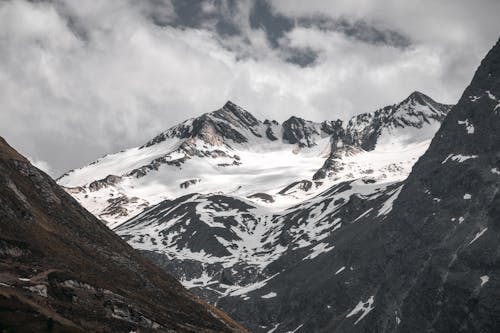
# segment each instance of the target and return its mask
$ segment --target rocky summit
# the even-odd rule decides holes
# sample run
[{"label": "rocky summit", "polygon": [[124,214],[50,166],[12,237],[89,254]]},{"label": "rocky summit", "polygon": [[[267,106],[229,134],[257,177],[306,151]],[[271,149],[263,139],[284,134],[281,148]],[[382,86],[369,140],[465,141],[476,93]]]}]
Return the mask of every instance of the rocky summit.
[{"label": "rocky summit", "polygon": [[[402,102],[371,112],[358,115],[346,122],[334,120],[319,123],[293,116],[282,123],[268,120],[261,121],[242,108],[229,101],[220,109],[185,121],[165,131],[141,146],[106,156],[84,167],[70,171],[58,179],[58,183],[66,188],[78,201],[112,228],[116,227],[140,212],[165,200],[173,200],[192,193],[229,195],[272,210],[284,210],[322,193],[337,182],[369,177],[381,184],[404,180],[417,159],[425,150],[451,106],[438,103],[422,93],[414,92]],[[295,184],[311,184],[306,186],[292,186]]]}]

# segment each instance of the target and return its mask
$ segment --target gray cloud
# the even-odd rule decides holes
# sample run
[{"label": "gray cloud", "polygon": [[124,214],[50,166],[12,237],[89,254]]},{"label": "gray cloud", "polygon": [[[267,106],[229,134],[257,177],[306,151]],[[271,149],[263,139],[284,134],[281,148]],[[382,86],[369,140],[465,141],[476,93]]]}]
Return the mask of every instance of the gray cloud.
[{"label": "gray cloud", "polygon": [[249,1],[112,0],[78,1],[61,0],[28,2],[19,0],[0,2],[0,133],[18,149],[56,176],[67,170],[89,162],[102,155],[143,143],[159,132],[187,118],[218,109],[228,98],[240,104],[259,117],[283,120],[294,114],[315,120],[333,119],[371,110],[400,100],[414,90],[420,90],[443,102],[453,103],[467,84],[480,60],[498,37],[500,22],[495,16],[500,10],[498,1],[420,1],[417,5],[404,2],[357,1],[355,7],[352,1]]}]

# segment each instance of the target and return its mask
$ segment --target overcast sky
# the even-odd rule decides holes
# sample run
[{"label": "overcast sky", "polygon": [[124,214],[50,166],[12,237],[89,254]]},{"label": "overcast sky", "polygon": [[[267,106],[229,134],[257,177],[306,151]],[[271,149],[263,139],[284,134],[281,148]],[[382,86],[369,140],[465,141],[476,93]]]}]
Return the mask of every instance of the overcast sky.
[{"label": "overcast sky", "polygon": [[153,0],[55,0],[51,1],[1,1],[0,6],[0,134],[16,148],[53,176],[88,163],[105,154],[142,144],[158,133],[183,120],[221,107],[228,98],[262,119],[269,118],[283,121],[293,114],[317,121],[347,117],[400,101],[416,89],[441,102],[455,103],[470,80],[481,59],[500,36],[500,0],[273,0],[223,1]]}]

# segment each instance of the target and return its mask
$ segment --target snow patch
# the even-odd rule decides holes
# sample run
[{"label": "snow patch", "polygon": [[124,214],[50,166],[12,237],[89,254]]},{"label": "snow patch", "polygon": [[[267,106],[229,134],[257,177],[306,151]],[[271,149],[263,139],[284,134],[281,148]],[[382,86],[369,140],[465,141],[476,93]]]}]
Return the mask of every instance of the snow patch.
[{"label": "snow patch", "polygon": [[311,249],[313,251],[312,252],[302,260],[313,259],[320,255],[321,254],[328,252],[334,248],[334,246],[329,246],[329,244],[325,243],[319,243]]},{"label": "snow patch", "polygon": [[469,135],[472,134],[474,134],[475,130],[474,126],[473,126],[469,120],[469,119],[464,120],[466,121],[458,121],[458,124],[461,125],[465,125],[466,130]]},{"label": "snow patch", "polygon": [[373,210],[373,207],[369,209],[357,217],[353,222],[355,222],[362,218],[368,214]]},{"label": "snow patch", "polygon": [[486,93],[490,99],[495,101],[497,100],[496,96],[492,94],[488,89],[486,92]]},{"label": "snow patch", "polygon": [[252,291],[257,290],[263,287],[267,284],[267,282],[273,278],[278,275],[278,273],[266,279],[256,283],[254,283],[230,292],[229,293],[230,296],[246,296],[246,294]]},{"label": "snow patch", "polygon": [[475,235],[473,239],[470,241],[468,245],[471,245],[473,243],[480,237],[489,229],[487,228],[485,228],[483,229]]},{"label": "snow patch", "polygon": [[303,327],[304,324],[302,324],[297,327],[292,331],[285,332],[288,333],[295,333],[302,327]]},{"label": "snow patch", "polygon": [[271,333],[275,332],[280,324],[279,323],[277,324],[271,329],[266,333]]},{"label": "snow patch", "polygon": [[337,275],[343,271],[345,270],[345,266],[343,266],[335,272],[335,275]]},{"label": "snow patch", "polygon": [[465,195],[464,193],[463,199],[466,200],[470,200],[472,198],[471,194],[466,193]]},{"label": "snow patch", "polygon": [[401,185],[401,186],[392,192],[391,192],[390,196],[384,203],[382,207],[379,211],[377,215],[377,216],[386,215],[392,210],[394,199],[395,201],[398,197],[403,187],[403,185]]},{"label": "snow patch", "polygon": [[276,297],[278,295],[274,292],[271,292],[265,295],[261,296],[261,298],[268,299]]},{"label": "snow patch", "polygon": [[489,282],[489,276],[485,275],[484,275],[480,277],[481,283],[480,285],[481,287],[488,282]]},{"label": "snow patch", "polygon": [[354,325],[355,325],[365,317],[370,312],[374,309],[373,302],[374,304],[374,296],[370,296],[370,297],[366,302],[360,301],[352,311],[346,316],[347,318],[357,314],[361,312],[362,313],[360,317],[355,321]]},{"label": "snow patch", "polygon": [[461,163],[467,160],[472,159],[478,158],[478,155],[466,155],[456,154],[458,155],[449,154],[442,162],[442,164],[444,164],[450,159],[453,161],[460,163]]}]

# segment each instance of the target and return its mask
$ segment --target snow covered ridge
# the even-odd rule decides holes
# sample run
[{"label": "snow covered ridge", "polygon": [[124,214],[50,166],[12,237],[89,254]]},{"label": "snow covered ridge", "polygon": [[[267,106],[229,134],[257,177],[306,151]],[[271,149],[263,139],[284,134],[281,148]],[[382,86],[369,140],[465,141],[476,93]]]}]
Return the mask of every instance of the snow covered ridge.
[{"label": "snow covered ridge", "polygon": [[278,212],[272,209],[260,206],[248,200],[222,195],[211,195],[191,194],[172,200],[165,200],[113,229],[120,236],[132,246],[150,256],[156,263],[167,262],[167,267],[185,286],[214,304],[221,299],[228,297],[248,298],[255,294],[264,299],[271,299],[275,292],[266,290],[268,282],[277,276],[276,267],[283,258],[291,258],[298,263],[312,261],[335,249],[338,233],[353,223],[384,217],[392,210],[392,204],[399,194],[400,183],[372,183],[367,178],[339,183],[316,196],[288,209]]},{"label": "snow covered ridge", "polygon": [[59,183],[84,206],[112,227],[116,226],[149,207],[166,199],[171,200],[189,193],[220,193],[247,199],[264,206],[280,210],[299,203],[320,193],[336,182],[368,175],[381,181],[399,181],[404,179],[418,157],[423,153],[450,107],[436,102],[426,95],[416,92],[400,103],[354,117],[345,124],[340,120],[317,123],[293,116],[281,124],[275,121],[261,121],[245,110],[231,102],[227,102],[221,109],[185,121],[167,130],[141,146],[103,157],[87,166],[70,171],[58,179]]}]

